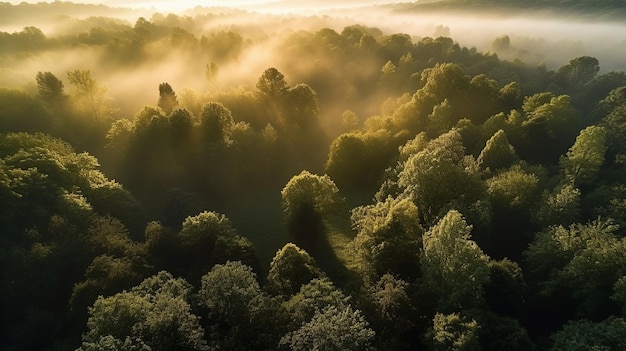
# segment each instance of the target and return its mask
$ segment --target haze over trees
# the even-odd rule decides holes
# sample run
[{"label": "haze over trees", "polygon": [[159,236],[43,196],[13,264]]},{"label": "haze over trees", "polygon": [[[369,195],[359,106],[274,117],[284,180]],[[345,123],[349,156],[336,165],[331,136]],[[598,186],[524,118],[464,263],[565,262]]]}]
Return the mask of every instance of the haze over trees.
[{"label": "haze over trees", "polygon": [[[334,17],[256,13],[233,9],[197,8],[184,14],[155,13],[143,18],[134,10],[57,2],[0,6],[0,22],[26,24],[21,30],[0,32],[0,341],[0,350],[620,350],[626,347],[626,72],[606,70],[593,54],[565,58],[557,68],[502,56],[458,43],[442,25],[434,38],[428,33],[401,33],[360,23],[345,23]],[[518,8],[520,2],[443,1],[390,6],[396,11],[427,8],[431,11]],[[573,2],[530,2],[524,9],[560,8]],[[514,55],[510,37],[498,37],[492,46]],[[597,12],[621,16],[616,2],[606,2]],[[581,0],[571,12],[594,7]],[[44,12],[65,14],[48,22]]]}]

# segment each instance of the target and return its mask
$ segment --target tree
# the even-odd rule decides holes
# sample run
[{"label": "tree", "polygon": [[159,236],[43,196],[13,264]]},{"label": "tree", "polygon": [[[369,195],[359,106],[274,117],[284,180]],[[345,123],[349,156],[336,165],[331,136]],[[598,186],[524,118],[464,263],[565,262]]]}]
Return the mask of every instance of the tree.
[{"label": "tree", "polygon": [[557,224],[568,225],[576,222],[580,215],[580,201],[581,194],[580,190],[571,183],[557,186],[553,191],[544,193],[538,215],[539,222],[545,226]]},{"label": "tree", "polygon": [[158,107],[162,109],[166,114],[166,115],[170,115],[175,107],[178,106],[178,100],[176,95],[173,89],[170,84],[165,82],[159,85],[159,94]]},{"label": "tree", "polygon": [[312,319],[316,312],[320,311],[329,306],[333,306],[341,310],[349,305],[350,297],[345,295],[342,291],[335,286],[330,279],[323,277],[321,278],[315,278],[302,286],[297,293],[284,303],[285,307],[290,314],[292,319],[292,326],[299,327]]},{"label": "tree", "polygon": [[323,273],[317,266],[314,260],[308,253],[292,243],[288,243],[278,251],[272,260],[268,274],[266,287],[268,291],[275,295],[292,296],[300,290],[301,286],[308,283],[313,279],[322,277]]},{"label": "tree", "polygon": [[251,268],[239,262],[226,262],[228,263],[215,265],[210,272],[202,277],[202,284],[199,294],[202,305],[208,308],[208,316],[211,327],[210,331],[211,349],[242,350],[273,349],[278,342],[286,321],[281,306],[262,292],[254,274]]},{"label": "tree", "polygon": [[187,294],[179,295],[175,294],[186,291],[186,282],[174,278],[166,272],[161,272],[157,276],[149,278],[129,292],[123,292],[106,298],[100,296],[89,310],[90,316],[87,323],[88,330],[83,336],[83,351],[93,349],[95,344],[123,345],[129,344],[139,350],[144,349],[146,345],[152,350],[208,350],[204,337],[204,329],[200,326],[198,317],[191,312],[191,307],[186,300]]},{"label": "tree", "polygon": [[457,122],[455,119],[454,112],[450,103],[446,97],[440,104],[434,106],[431,114],[428,115],[429,123],[428,129],[428,133],[431,137],[435,138],[440,135],[450,130],[453,125]]},{"label": "tree", "polygon": [[437,313],[433,320],[433,327],[427,334],[427,341],[432,351],[476,351],[480,349],[478,341],[478,336],[479,324],[474,320],[468,320],[457,313],[447,314]]},{"label": "tree", "polygon": [[229,144],[231,140],[230,138],[232,126],[235,124],[230,110],[220,103],[212,102],[204,105],[199,119],[200,121],[199,128],[201,131],[203,141],[209,145]]},{"label": "tree", "polygon": [[587,320],[573,321],[567,323],[562,329],[551,336],[553,343],[550,351],[574,351],[597,350],[621,350],[626,348],[626,335],[624,331],[626,328],[626,322],[621,318],[612,317],[600,322],[595,322]]},{"label": "tree", "polygon": [[560,164],[561,168],[564,172],[567,179],[575,186],[587,185],[592,184],[597,176],[604,161],[604,157],[606,150],[606,134],[604,128],[597,126],[590,126],[580,132],[574,144],[568,151],[565,157],[561,157]]},{"label": "tree", "polygon": [[[601,320],[614,313],[616,307],[611,297],[614,293],[614,285],[626,274],[626,259],[623,254],[626,244],[626,239],[615,236],[617,228],[610,220],[597,220],[584,224],[575,224],[568,227],[554,226],[539,234],[525,254],[529,270],[529,281],[532,281],[544,296],[561,300],[560,304],[570,304],[566,310],[570,315],[561,315],[561,319],[569,319],[571,314],[581,318]],[[553,308],[558,311],[558,305]]]},{"label": "tree", "polygon": [[352,243],[359,258],[361,272],[366,282],[371,284],[379,279],[383,274],[390,273],[407,280],[415,279],[418,271],[420,253],[422,248],[421,237],[423,230],[419,223],[418,208],[408,199],[396,200],[388,197],[384,202],[379,202],[374,205],[358,207],[353,210],[352,215],[353,228],[357,229],[357,235]]},{"label": "tree", "polygon": [[322,216],[330,213],[332,210],[337,209],[341,199],[338,194],[338,189],[335,184],[328,175],[321,176],[312,174],[307,171],[302,171],[301,173],[291,178],[281,192],[283,211],[287,219],[290,232],[298,240],[297,243],[309,250],[314,247],[314,240],[321,232],[323,224],[322,221]]},{"label": "tree", "polygon": [[598,60],[595,57],[583,56],[570,60],[567,64],[562,66],[556,71],[555,78],[561,87],[566,88],[571,88],[579,85],[583,85],[593,80],[599,71],[600,69]]},{"label": "tree", "polygon": [[389,161],[397,151],[397,145],[393,142],[390,133],[384,130],[376,132],[364,132],[345,133],[339,136],[331,143],[325,170],[342,189],[354,189],[369,190],[379,186],[384,170],[389,166]]},{"label": "tree", "polygon": [[579,129],[579,120],[570,104],[570,97],[566,95],[555,96],[550,93],[541,93],[525,98],[523,108],[525,115],[521,128],[524,141],[517,150],[524,159],[548,163],[555,162],[567,149],[574,141]]},{"label": "tree", "polygon": [[479,196],[482,191],[481,184],[476,173],[472,172],[470,167],[466,168],[464,164],[465,158],[464,150],[460,134],[455,130],[451,130],[428,143],[424,149],[413,155],[408,159],[398,177],[398,183],[405,195],[411,198],[420,211],[422,223],[429,225],[433,223],[439,215],[445,214],[453,202],[459,200],[466,205],[473,203]]},{"label": "tree", "polygon": [[92,76],[89,70],[77,70],[67,72],[67,78],[70,84],[73,86],[75,94],[79,100],[92,114],[96,121],[103,119],[110,111],[106,104],[105,87],[99,85],[95,79]]},{"label": "tree", "polygon": [[49,72],[38,72],[36,76],[38,94],[50,108],[55,105],[61,103],[65,97],[64,91],[64,87],[63,82],[56,77],[53,73]]},{"label": "tree", "polygon": [[177,236],[178,258],[173,266],[192,282],[196,281],[217,263],[222,263],[233,260],[237,260],[254,267],[259,267],[253,245],[245,238],[238,235],[227,217],[219,213],[205,211],[197,215],[187,217],[182,224],[182,228]]},{"label": "tree", "polygon": [[539,185],[539,178],[535,174],[523,170],[517,165],[486,180],[487,190],[487,195],[491,205],[492,217],[492,233],[486,238],[481,237],[476,239],[484,250],[494,257],[506,257],[517,259],[532,238],[532,233],[536,230],[532,216],[538,211],[540,198]]},{"label": "tree", "polygon": [[489,257],[485,255],[475,242],[470,239],[472,227],[467,225],[461,214],[455,210],[451,210],[434,226],[423,236],[423,251],[422,266],[425,281],[438,298],[439,311],[452,311],[479,305],[482,303],[484,285],[489,279]]},{"label": "tree", "polygon": [[516,156],[514,148],[508,142],[505,132],[501,128],[489,139],[480,154],[477,160],[482,169],[489,169],[494,172],[500,169],[507,168],[519,160],[517,156]]},{"label": "tree", "polygon": [[416,328],[415,322],[417,313],[414,305],[410,297],[409,285],[406,281],[399,279],[388,273],[386,273],[367,290],[368,295],[367,298],[371,305],[372,312],[368,314],[369,320],[374,328],[377,332],[377,344],[379,349],[386,348],[396,350],[410,350],[415,343],[414,336]]},{"label": "tree", "polygon": [[333,306],[329,306],[320,311],[317,311],[310,322],[304,324],[298,329],[285,335],[280,341],[280,345],[285,345],[294,351],[323,350],[331,351],[350,350],[373,350],[372,344],[375,334],[359,310],[354,310],[349,305],[341,309]]},{"label": "tree", "polygon": [[279,102],[287,92],[287,84],[284,75],[275,68],[272,67],[265,70],[257,82],[256,86],[260,96],[271,101]]}]

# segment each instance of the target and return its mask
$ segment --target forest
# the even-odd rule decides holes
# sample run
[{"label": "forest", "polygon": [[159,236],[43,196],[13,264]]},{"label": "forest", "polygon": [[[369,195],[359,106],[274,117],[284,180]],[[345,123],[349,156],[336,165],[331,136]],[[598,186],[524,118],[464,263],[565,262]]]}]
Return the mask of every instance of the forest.
[{"label": "forest", "polygon": [[[536,40],[493,31],[488,49],[464,45],[443,21],[418,32],[404,32],[401,27],[327,14],[276,13],[224,7],[200,7],[177,13],[55,1],[0,5],[0,350],[110,351],[121,350],[508,350],[626,350],[626,73],[617,59],[606,68],[593,52],[571,57],[529,52]],[[400,10],[404,20],[415,12],[478,11],[495,2],[451,0],[388,5],[389,17]],[[568,7],[590,21],[595,1],[530,1],[527,9]],[[608,1],[595,12],[599,19],[625,18],[621,1]],[[522,6],[512,0],[498,3],[496,11]]]}]

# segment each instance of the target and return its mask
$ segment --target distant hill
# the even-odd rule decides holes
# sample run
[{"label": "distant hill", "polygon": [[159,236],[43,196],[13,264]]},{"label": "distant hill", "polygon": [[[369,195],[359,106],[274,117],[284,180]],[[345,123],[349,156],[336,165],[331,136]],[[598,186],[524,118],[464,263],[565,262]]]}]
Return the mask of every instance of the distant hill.
[{"label": "distant hill", "polygon": [[518,15],[520,10],[537,13],[569,15],[573,15],[600,20],[604,19],[609,20],[626,19],[626,0],[604,0],[600,1],[596,0],[424,0],[419,2],[398,4],[391,5],[395,10],[404,12],[409,11],[423,12],[436,11],[451,11],[464,12],[473,11],[506,13],[512,10],[511,14]]},{"label": "distant hill", "polygon": [[32,25],[39,25],[43,23],[56,20],[60,17],[74,17],[107,16],[131,16],[138,13],[136,10],[124,8],[116,8],[103,5],[85,4],[61,1],[55,1],[53,2],[41,2],[34,4],[23,2],[17,5],[13,5],[7,2],[0,2],[0,24],[4,25],[21,24],[28,23]]}]

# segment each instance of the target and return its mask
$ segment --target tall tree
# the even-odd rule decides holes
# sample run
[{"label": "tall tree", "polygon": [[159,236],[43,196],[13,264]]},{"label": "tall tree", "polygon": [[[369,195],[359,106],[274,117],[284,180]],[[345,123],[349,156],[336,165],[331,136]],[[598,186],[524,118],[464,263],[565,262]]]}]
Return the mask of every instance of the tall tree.
[{"label": "tall tree", "polygon": [[333,210],[338,209],[341,202],[341,198],[338,194],[339,190],[330,177],[326,175],[321,176],[313,174],[307,171],[302,171],[301,173],[291,178],[281,192],[283,211],[285,215],[291,234],[295,239],[297,244],[301,246],[310,252],[315,250],[315,245],[323,229],[322,216],[329,214]]},{"label": "tall tree", "polygon": [[514,149],[509,143],[505,133],[501,128],[489,139],[480,154],[477,160],[480,166],[485,169],[489,168],[492,171],[496,171],[503,168],[507,168],[519,160],[518,159]]},{"label": "tall tree", "polygon": [[159,85],[159,96],[158,105],[167,115],[171,114],[174,108],[178,106],[178,100],[176,94],[173,89],[169,83],[166,82]]},{"label": "tall tree", "polygon": [[279,295],[290,296],[296,293],[300,290],[301,286],[308,283],[313,279],[322,277],[323,273],[317,266],[314,259],[305,251],[301,249],[292,243],[288,243],[278,251],[272,260],[268,274],[266,287],[272,294]]},{"label": "tall tree", "polygon": [[79,100],[92,114],[95,120],[100,120],[108,116],[106,116],[110,111],[106,103],[106,95],[105,97],[106,88],[98,84],[96,80],[92,76],[90,71],[77,69],[67,73],[67,78],[69,82],[73,87],[75,93]]},{"label": "tall tree", "polygon": [[467,225],[461,214],[455,210],[451,210],[434,226],[424,235],[423,240],[424,254],[423,252],[422,267],[426,283],[438,297],[439,311],[451,312],[459,309],[472,307],[482,304],[484,284],[489,280],[489,257],[485,255],[475,242],[470,239],[472,227]]},{"label": "tall tree", "polygon": [[287,91],[287,84],[284,75],[274,67],[272,67],[265,70],[257,82],[256,86],[261,97],[278,102],[278,100],[283,98]]},{"label": "tall tree", "polygon": [[596,178],[604,162],[604,158],[606,150],[606,134],[604,128],[597,126],[590,126],[580,132],[574,144],[567,152],[566,156],[561,158],[560,165],[569,181],[576,186],[591,184]]},{"label": "tall tree", "polygon": [[38,95],[43,99],[46,104],[50,107],[59,103],[64,99],[64,85],[62,81],[56,77],[53,73],[49,72],[38,72],[36,76]]}]

